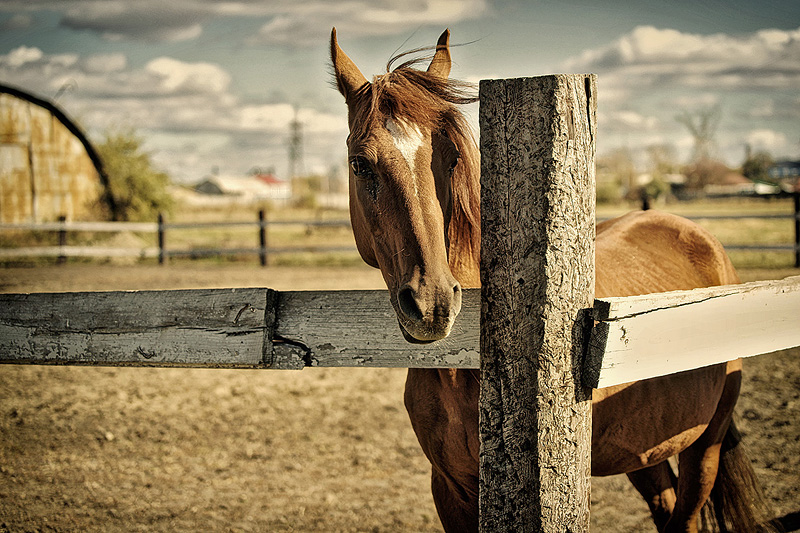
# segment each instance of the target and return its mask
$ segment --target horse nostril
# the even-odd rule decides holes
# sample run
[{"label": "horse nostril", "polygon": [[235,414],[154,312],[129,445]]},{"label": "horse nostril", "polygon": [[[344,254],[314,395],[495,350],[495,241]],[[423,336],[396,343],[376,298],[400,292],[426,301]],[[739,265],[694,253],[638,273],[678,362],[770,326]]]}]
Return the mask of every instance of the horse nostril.
[{"label": "horse nostril", "polygon": [[410,319],[418,321],[423,319],[423,314],[419,307],[413,290],[409,287],[405,287],[398,292],[398,304],[401,311]]},{"label": "horse nostril", "polygon": [[462,300],[462,288],[460,283],[456,282],[453,287],[453,297],[452,306],[451,310],[455,313],[453,314],[456,315],[460,312],[461,308]]}]

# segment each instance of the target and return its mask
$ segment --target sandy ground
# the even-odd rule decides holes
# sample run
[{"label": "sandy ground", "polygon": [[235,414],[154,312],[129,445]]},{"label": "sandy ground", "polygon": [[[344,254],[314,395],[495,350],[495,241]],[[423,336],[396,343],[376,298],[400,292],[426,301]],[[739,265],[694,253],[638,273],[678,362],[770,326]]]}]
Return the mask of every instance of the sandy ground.
[{"label": "sandy ground", "polygon": [[[403,369],[310,369],[295,371],[47,367],[7,365],[0,367],[0,531],[441,531],[429,492],[429,467],[418,446],[402,405]],[[31,292],[265,286],[281,289],[384,288],[379,272],[366,268],[260,268],[248,265],[170,266],[72,266],[0,269],[0,292]],[[777,516],[800,511],[800,349],[745,360],[745,380],[738,409],[745,442]],[[653,531],[645,506],[623,477],[593,479],[592,531]],[[781,277],[799,272],[743,272],[745,279]]]}]

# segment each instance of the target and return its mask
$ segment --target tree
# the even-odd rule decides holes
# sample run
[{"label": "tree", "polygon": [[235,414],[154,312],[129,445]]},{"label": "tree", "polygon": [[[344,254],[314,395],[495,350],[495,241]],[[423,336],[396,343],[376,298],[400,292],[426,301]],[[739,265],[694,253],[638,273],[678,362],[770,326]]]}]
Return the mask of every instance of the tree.
[{"label": "tree", "polygon": [[677,153],[675,147],[669,144],[654,144],[647,147],[646,151],[649,161],[649,171],[654,179],[660,179],[663,181],[667,180],[670,175],[678,173],[680,169]]},{"label": "tree", "polygon": [[765,183],[774,183],[769,174],[769,169],[773,166],[774,162],[772,155],[765,151],[759,151],[751,154],[748,149],[748,155],[742,166],[742,174],[750,180]]},{"label": "tree", "polygon": [[717,105],[693,111],[684,110],[674,118],[687,128],[694,139],[695,144],[692,162],[702,161],[711,159],[715,144],[714,137],[721,118],[721,108]]},{"label": "tree", "polygon": [[715,185],[724,184],[727,176],[733,172],[723,162],[711,159],[703,159],[695,162],[684,168],[683,172],[686,177],[686,189],[697,191],[704,189],[708,185]]},{"label": "tree", "polygon": [[625,148],[618,148],[606,154],[597,157],[596,165],[597,197],[598,203],[616,203],[627,193],[635,187],[635,166],[630,151]]},{"label": "tree", "polygon": [[108,200],[109,219],[117,221],[134,221],[153,220],[160,211],[171,211],[173,204],[173,200],[167,191],[169,180],[168,175],[154,168],[150,159],[150,155],[142,150],[143,139],[132,130],[123,131],[107,131],[103,142],[96,147],[108,179]]}]

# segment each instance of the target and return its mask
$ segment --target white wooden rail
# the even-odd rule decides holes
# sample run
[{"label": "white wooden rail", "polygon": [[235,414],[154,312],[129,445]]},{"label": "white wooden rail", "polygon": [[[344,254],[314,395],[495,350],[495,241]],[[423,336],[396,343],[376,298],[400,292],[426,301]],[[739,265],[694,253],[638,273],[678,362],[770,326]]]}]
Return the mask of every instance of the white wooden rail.
[{"label": "white wooden rail", "polygon": [[593,328],[584,375],[584,381],[594,387],[603,387],[687,370],[800,345],[800,275],[783,280],[760,282],[621,298],[608,298],[596,301],[593,318],[599,323]]}]

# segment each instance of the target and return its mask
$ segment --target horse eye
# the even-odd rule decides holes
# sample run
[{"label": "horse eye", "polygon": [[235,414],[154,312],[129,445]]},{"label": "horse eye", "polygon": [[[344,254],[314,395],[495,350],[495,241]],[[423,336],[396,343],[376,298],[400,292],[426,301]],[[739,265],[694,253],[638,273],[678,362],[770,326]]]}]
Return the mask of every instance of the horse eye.
[{"label": "horse eye", "polygon": [[460,154],[456,154],[456,155],[451,164],[449,168],[449,172],[452,174],[460,160]]},{"label": "horse eye", "polygon": [[350,159],[350,165],[355,175],[356,176],[363,179],[369,179],[373,177],[374,173],[371,166],[365,158],[361,156],[357,156]]}]

